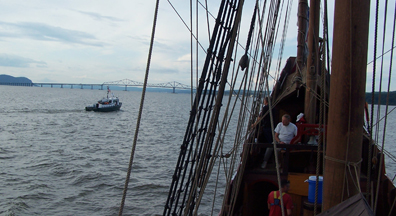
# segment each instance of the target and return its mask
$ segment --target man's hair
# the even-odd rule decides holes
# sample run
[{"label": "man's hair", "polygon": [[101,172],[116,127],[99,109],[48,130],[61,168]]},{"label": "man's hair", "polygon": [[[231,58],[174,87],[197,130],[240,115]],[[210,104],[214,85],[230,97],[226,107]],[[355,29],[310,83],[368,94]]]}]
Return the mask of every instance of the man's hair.
[{"label": "man's hair", "polygon": [[263,102],[265,103],[266,101],[268,103],[269,98],[267,97],[265,97]]},{"label": "man's hair", "polygon": [[289,114],[285,114],[281,117],[284,117],[288,119],[289,121],[291,118]]},{"label": "man's hair", "polygon": [[287,185],[288,184],[290,184],[290,181],[286,179],[282,179],[284,180],[281,180],[281,187],[283,187]]}]

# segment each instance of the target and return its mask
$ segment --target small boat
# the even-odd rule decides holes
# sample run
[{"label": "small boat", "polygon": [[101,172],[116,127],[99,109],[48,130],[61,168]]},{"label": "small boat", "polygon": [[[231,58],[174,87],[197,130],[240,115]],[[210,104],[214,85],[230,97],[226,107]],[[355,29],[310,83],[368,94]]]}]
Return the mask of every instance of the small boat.
[{"label": "small boat", "polygon": [[87,111],[102,112],[106,112],[117,111],[121,109],[122,103],[120,102],[118,97],[114,96],[114,95],[112,92],[110,98],[109,96],[110,90],[108,86],[107,89],[107,97],[105,97],[100,100],[96,103],[92,105],[86,106],[85,109]]}]

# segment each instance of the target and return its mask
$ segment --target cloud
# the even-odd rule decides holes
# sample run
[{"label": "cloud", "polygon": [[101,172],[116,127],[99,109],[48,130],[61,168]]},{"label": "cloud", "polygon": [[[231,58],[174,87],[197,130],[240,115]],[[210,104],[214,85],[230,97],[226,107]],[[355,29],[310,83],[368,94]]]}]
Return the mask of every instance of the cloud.
[{"label": "cloud", "polygon": [[40,64],[36,65],[36,67],[41,68],[48,68],[47,64]]},{"label": "cloud", "polygon": [[190,62],[191,60],[191,54],[188,54],[184,55],[178,58],[177,61],[184,62]]},{"label": "cloud", "polygon": [[57,81],[51,79],[45,78],[41,79],[40,78],[39,82],[47,83],[45,82],[49,83],[53,83]]},{"label": "cloud", "polygon": [[31,66],[29,65],[35,63],[37,64],[36,67],[47,67],[47,63],[42,61],[38,61],[31,59],[13,55],[4,54],[0,54],[0,66],[9,67],[13,67],[26,68]]},{"label": "cloud", "polygon": [[163,67],[161,68],[154,68],[150,69],[150,72],[158,74],[177,74],[180,72],[176,69],[169,68]]},{"label": "cloud", "polygon": [[76,10],[76,12],[81,13],[81,14],[89,16],[94,19],[97,20],[101,21],[104,20],[119,22],[121,22],[126,21],[115,17],[108,16],[104,16],[98,13],[90,12],[80,11]]},{"label": "cloud", "polygon": [[46,24],[40,23],[26,22],[12,23],[4,22],[0,22],[0,38],[28,38],[36,40],[45,41],[54,41],[64,43],[80,44],[92,46],[97,46],[101,47],[105,44],[94,41],[97,40],[94,35],[79,31],[66,29],[59,27],[51,26]]},{"label": "cloud", "polygon": [[[156,66],[150,67],[149,71],[150,73],[161,74],[178,74],[181,72],[177,69],[158,65]],[[139,72],[143,74],[145,73],[146,69],[141,67],[134,67],[127,70],[130,70],[128,71]]]},{"label": "cloud", "polygon": [[72,76],[72,78],[82,79],[87,78],[87,75],[82,75],[78,76]]}]

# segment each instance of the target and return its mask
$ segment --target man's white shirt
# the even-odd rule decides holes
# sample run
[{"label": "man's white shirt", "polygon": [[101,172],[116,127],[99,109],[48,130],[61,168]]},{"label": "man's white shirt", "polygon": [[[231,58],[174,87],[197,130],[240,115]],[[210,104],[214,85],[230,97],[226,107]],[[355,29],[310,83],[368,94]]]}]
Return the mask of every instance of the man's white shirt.
[{"label": "man's white shirt", "polygon": [[279,133],[279,137],[280,141],[281,141],[287,144],[290,144],[290,142],[293,138],[293,137],[297,135],[297,126],[294,124],[290,122],[288,126],[283,125],[283,124],[281,121],[276,127],[274,131],[277,133]]}]

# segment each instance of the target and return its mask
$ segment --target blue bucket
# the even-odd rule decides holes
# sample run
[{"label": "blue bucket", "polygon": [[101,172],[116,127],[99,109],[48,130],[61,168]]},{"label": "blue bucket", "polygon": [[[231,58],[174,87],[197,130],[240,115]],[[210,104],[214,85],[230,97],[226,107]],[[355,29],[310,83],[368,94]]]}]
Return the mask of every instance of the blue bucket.
[{"label": "blue bucket", "polygon": [[[316,180],[316,176],[310,176],[308,180],[309,185],[308,192],[308,202],[314,203],[315,201],[315,192]],[[317,203],[320,204],[322,203],[323,195],[323,176],[319,176],[318,187],[318,198]]]}]

